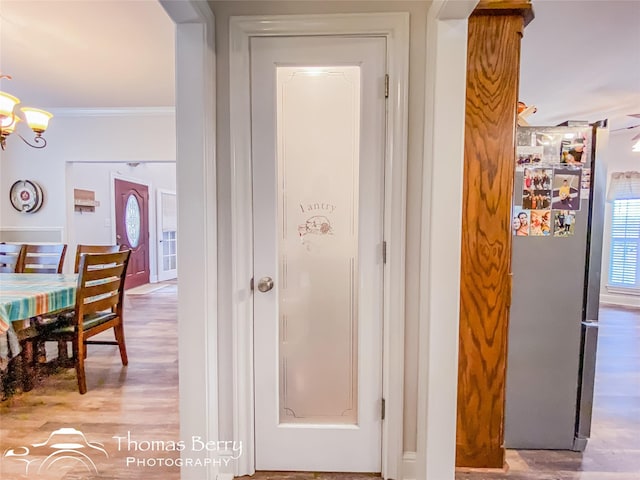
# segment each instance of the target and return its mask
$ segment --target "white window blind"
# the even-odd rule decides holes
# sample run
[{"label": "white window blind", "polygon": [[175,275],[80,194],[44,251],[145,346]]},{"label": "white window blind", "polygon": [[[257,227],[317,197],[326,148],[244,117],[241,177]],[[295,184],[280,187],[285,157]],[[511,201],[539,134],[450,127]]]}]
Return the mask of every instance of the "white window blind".
[{"label": "white window blind", "polygon": [[638,255],[640,244],[640,199],[631,199],[629,200],[614,200],[613,205],[609,276],[609,285],[613,287],[635,289],[640,288],[640,275],[638,275]]}]

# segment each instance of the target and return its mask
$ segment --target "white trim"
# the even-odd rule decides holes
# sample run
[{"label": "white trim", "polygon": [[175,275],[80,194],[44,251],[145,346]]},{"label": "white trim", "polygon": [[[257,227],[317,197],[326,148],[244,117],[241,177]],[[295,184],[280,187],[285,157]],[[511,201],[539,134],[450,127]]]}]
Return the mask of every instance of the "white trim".
[{"label": "white trim", "polygon": [[406,451],[403,455],[402,480],[416,480],[416,460],[417,456],[416,452]]},{"label": "white trim", "polygon": [[17,226],[0,226],[0,232],[26,232],[24,233],[33,232],[44,232],[59,233],[59,238],[58,243],[64,242],[64,234],[65,228],[58,226],[45,227]]},{"label": "white trim", "polygon": [[[216,135],[215,26],[214,17],[207,3],[199,0],[160,0],[161,5],[176,24],[176,127],[177,131],[176,188],[178,196],[178,229],[181,235],[178,250],[182,269],[178,281],[178,323],[180,438],[187,442],[196,436],[212,441],[219,440],[218,389],[218,325],[217,238]],[[183,466],[181,470],[181,480],[214,480],[219,476],[218,467],[208,467],[204,470]],[[183,458],[189,457],[190,453],[188,448],[181,453]],[[208,452],[212,459],[216,452]]]},{"label": "white trim", "polygon": [[133,163],[138,164],[177,164],[175,159],[157,160],[158,159],[151,160],[137,159],[133,161],[121,160],[110,161],[108,160],[99,160],[95,161],[91,160],[78,160],[68,161],[64,163],[71,165],[80,164],[93,164],[100,165],[104,164],[117,165],[128,165]]},{"label": "white trim", "polygon": [[600,295],[600,303],[602,304],[618,306],[631,307],[640,307],[640,295],[616,294],[604,294],[604,293]]},{"label": "white trim", "polygon": [[36,232],[41,231],[58,231],[62,234],[64,227],[54,226],[49,227],[27,226],[21,227],[23,226],[1,226],[0,231],[32,231]]},{"label": "white trim", "polygon": [[137,117],[142,116],[175,115],[175,107],[170,106],[168,107],[120,107],[98,108],[84,108],[62,107],[56,107],[47,109],[57,117],[105,117],[124,116]]},{"label": "white trim", "polygon": [[467,20],[478,1],[434,0],[427,15],[425,121],[420,274],[420,292],[418,375],[416,478],[423,480],[453,480],[455,475],[456,418],[458,365],[461,213],[462,209],[467,42]]},{"label": "white trim", "polygon": [[616,294],[630,296],[640,296],[640,288],[636,287],[626,287],[618,286],[606,285],[606,289],[608,293],[612,294]]},{"label": "white trim", "polygon": [[[384,333],[383,392],[387,406],[387,415],[383,427],[382,475],[386,478],[398,478],[402,463],[404,371],[404,311],[405,289],[406,186],[409,43],[409,15],[405,13],[265,16],[230,17],[230,117],[232,172],[232,243],[234,247],[232,259],[233,317],[233,410],[234,440],[242,440],[246,452],[237,465],[236,476],[249,475],[255,472],[253,425],[252,297],[249,288],[252,270],[251,164],[249,78],[249,40],[251,36],[356,35],[373,35],[387,37],[387,61],[390,77],[390,97],[388,103],[388,121],[385,175],[385,239],[389,246],[384,289]],[[231,412],[220,412],[225,416]]]}]

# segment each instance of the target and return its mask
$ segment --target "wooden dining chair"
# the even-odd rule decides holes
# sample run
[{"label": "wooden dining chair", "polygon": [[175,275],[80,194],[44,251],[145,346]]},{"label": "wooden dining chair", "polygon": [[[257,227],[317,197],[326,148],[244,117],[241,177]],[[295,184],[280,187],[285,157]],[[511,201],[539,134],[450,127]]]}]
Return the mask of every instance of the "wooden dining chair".
[{"label": "wooden dining chair", "polygon": [[79,269],[81,255],[85,253],[114,253],[120,251],[120,245],[98,245],[78,244],[76,250],[74,273],[78,273]]},{"label": "wooden dining chair", "polygon": [[[81,256],[86,253],[114,253],[120,251],[121,245],[106,245],[78,244],[76,248],[75,262],[74,267],[74,272],[78,274]],[[59,325],[65,325],[69,323],[69,320],[73,318],[74,313],[72,311],[56,315],[56,316],[41,319],[41,324],[51,324],[57,321]],[[59,339],[58,344],[58,361],[63,364],[68,361],[68,355],[67,342],[63,339]],[[35,348],[37,355],[37,360],[40,364],[46,362],[46,353],[43,342],[39,341]],[[86,360],[86,351],[85,349],[84,355]],[[47,325],[46,328],[48,328],[52,325]]]},{"label": "wooden dining chair", "polygon": [[25,245],[19,244],[14,244],[0,243],[0,273],[21,273],[23,266],[24,258],[26,250]]},{"label": "wooden dining chair", "polygon": [[[115,253],[86,253],[81,256],[79,267],[75,309],[72,321],[69,325],[43,330],[40,335],[44,341],[71,341],[73,346],[73,355],[79,391],[82,395],[87,392],[85,369],[85,350],[87,345],[94,344],[118,345],[122,363],[125,367],[128,363],[124,334],[123,313],[124,283],[130,254],[130,250]],[[88,339],[109,329],[114,329],[115,341],[93,340]]]},{"label": "wooden dining chair", "polygon": [[26,251],[23,263],[22,273],[62,273],[67,246],[66,244],[26,244]]}]

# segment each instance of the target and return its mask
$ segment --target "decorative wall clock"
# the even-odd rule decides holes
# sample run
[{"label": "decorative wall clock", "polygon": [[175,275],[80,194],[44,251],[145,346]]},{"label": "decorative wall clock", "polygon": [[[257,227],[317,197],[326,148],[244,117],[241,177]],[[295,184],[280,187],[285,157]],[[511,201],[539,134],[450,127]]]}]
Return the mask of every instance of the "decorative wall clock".
[{"label": "decorative wall clock", "polygon": [[17,210],[23,213],[35,213],[40,209],[43,203],[44,197],[42,189],[36,182],[27,180],[17,180],[12,186],[10,190],[10,200],[13,207]]}]

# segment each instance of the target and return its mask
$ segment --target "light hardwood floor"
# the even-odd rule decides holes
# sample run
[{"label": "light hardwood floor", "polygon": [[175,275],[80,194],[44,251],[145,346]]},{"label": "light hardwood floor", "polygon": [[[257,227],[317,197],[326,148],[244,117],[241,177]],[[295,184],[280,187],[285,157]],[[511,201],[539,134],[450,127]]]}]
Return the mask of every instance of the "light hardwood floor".
[{"label": "light hardwood floor", "polygon": [[[0,478],[7,480],[45,478],[70,480],[91,479],[157,479],[176,480],[180,478],[178,468],[141,467],[127,463],[127,457],[144,458],[177,458],[177,452],[166,452],[132,451],[135,445],[122,440],[119,451],[116,437],[126,437],[130,431],[134,441],[176,441],[179,437],[176,284],[170,285],[151,294],[125,297],[125,330],[129,361],[129,367],[122,367],[116,346],[89,345],[86,366],[88,392],[84,396],[78,393],[74,369],[64,370],[39,380],[30,392],[17,394],[0,404],[0,450],[3,454],[0,465]],[[34,470],[25,475],[25,463],[6,456],[7,450],[46,441],[50,433],[61,428],[74,428],[83,432],[89,442],[101,442],[109,457],[94,449],[93,459],[99,473],[92,473],[72,460],[67,460],[70,469],[48,468],[48,476],[36,475]],[[40,462],[36,462],[29,467],[35,470]],[[61,460],[57,465],[66,466]],[[109,336],[111,331],[100,335]]]},{"label": "light hardwood floor", "polygon": [[[61,480],[81,480],[150,479],[177,480],[181,477],[176,466],[141,466],[140,462],[159,458],[166,462],[178,458],[179,452],[142,450],[147,440],[166,443],[179,439],[176,289],[175,283],[146,295],[126,296],[126,329],[129,364],[125,369],[121,366],[116,346],[90,346],[87,368],[88,394],[78,395],[74,371],[67,370],[39,379],[33,391],[17,394],[0,404],[0,451],[4,455],[0,462],[0,479],[5,480],[23,480],[37,478]],[[548,451],[508,451],[509,472],[488,471],[458,472],[455,480],[640,480],[640,310],[602,308],[592,434],[585,453]],[[6,455],[8,450],[46,441],[51,432],[64,427],[82,430],[88,441],[102,443],[109,457],[101,454],[94,458],[98,473],[92,473],[79,464],[71,464],[69,469],[50,469],[46,475],[33,473],[41,458],[34,454],[28,459],[36,459],[29,474],[25,475],[26,464]],[[371,480],[371,475],[261,472],[255,478],[275,480]],[[132,443],[124,439],[130,431]],[[115,437],[123,437],[118,450],[118,441]]]}]

